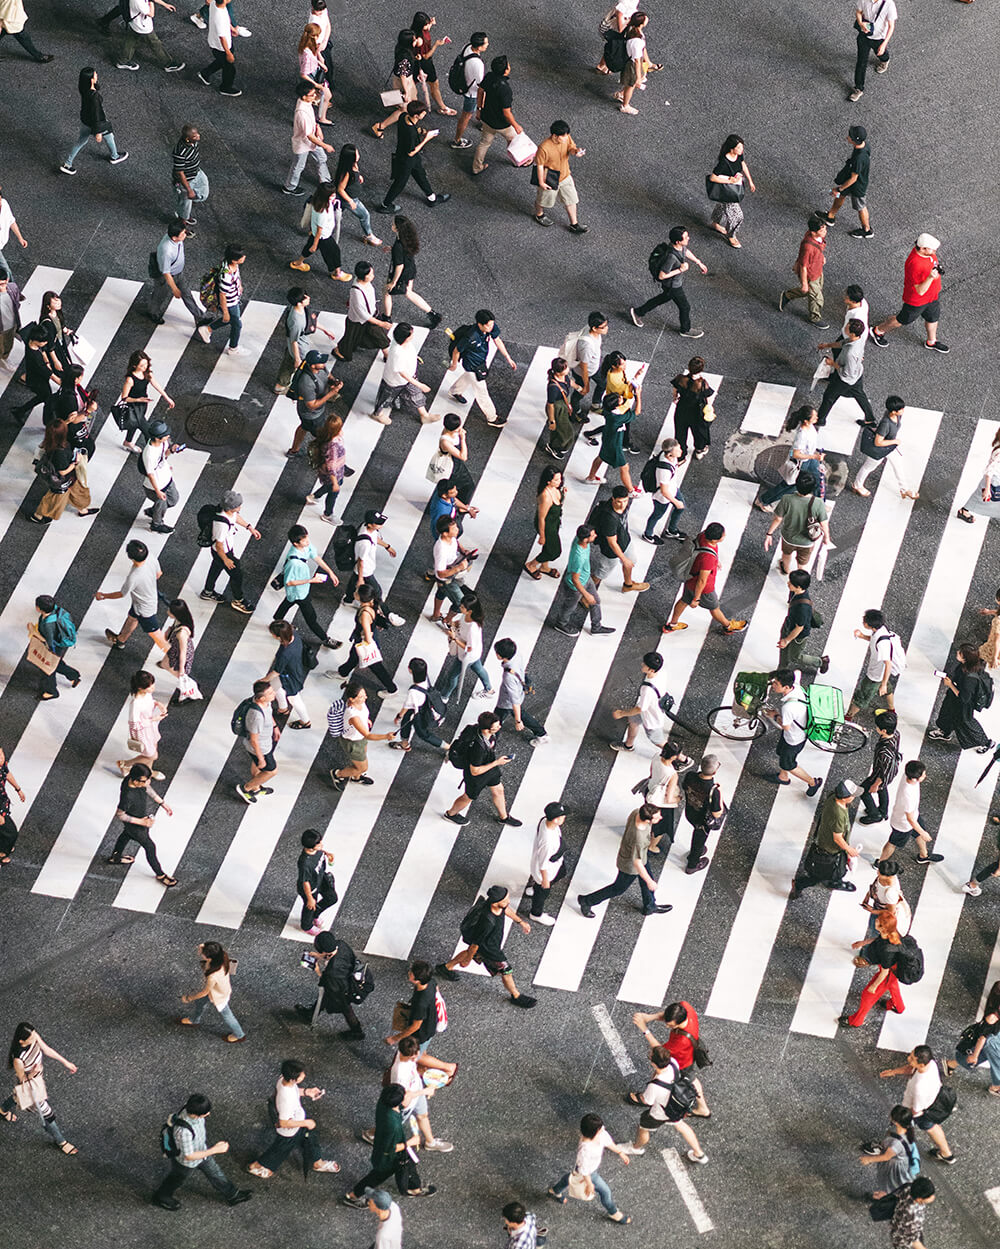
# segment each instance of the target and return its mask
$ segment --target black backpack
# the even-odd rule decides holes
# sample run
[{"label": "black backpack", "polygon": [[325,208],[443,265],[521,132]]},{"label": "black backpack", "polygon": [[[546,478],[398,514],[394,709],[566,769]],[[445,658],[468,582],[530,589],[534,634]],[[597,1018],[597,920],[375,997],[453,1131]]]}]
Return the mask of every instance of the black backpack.
[{"label": "black backpack", "polygon": [[178,1128],[183,1128],[191,1133],[193,1139],[194,1131],[192,1126],[184,1122],[175,1122],[175,1115],[171,1114],[160,1128],[160,1146],[162,1154],[171,1159],[179,1157],[181,1153],[174,1134]]},{"label": "black backpack", "polygon": [[216,520],[222,519],[221,504],[204,504],[197,511],[196,518],[198,529],[197,543],[200,547],[207,548],[212,545],[212,527]]},{"label": "black backpack", "polygon": [[474,944],[479,934],[480,920],[489,904],[485,896],[479,897],[460,922],[460,935],[467,944]]},{"label": "black backpack", "polygon": [[606,66],[612,73],[621,73],[627,67],[629,59],[627,52],[625,36],[623,32],[611,31],[605,36],[604,61]]},{"label": "black backpack", "polygon": [[354,552],[355,545],[358,540],[359,534],[357,526],[342,523],[334,533],[333,542],[333,550],[334,564],[337,570],[347,572],[353,571],[356,563]]},{"label": "black backpack", "polygon": [[463,353],[476,329],[475,325],[468,324],[466,325],[461,325],[452,333],[452,344],[454,348],[458,350],[460,355]]},{"label": "black backpack", "polygon": [[299,399],[298,386],[300,381],[307,370],[307,366],[303,363],[295,370],[285,393],[287,398],[295,401]]},{"label": "black backpack", "polygon": [[937,1125],[942,1124],[953,1112],[957,1104],[957,1093],[951,1085],[943,1084],[931,1104],[925,1108],[923,1118]]},{"label": "black backpack", "polygon": [[649,458],[643,468],[640,475],[640,483],[644,491],[649,494],[654,494],[657,490],[656,473],[666,461],[665,457],[657,454]]},{"label": "black backpack", "polygon": [[307,673],[316,669],[318,665],[319,644],[303,641],[302,646],[302,660],[303,670]]},{"label": "black backpack", "polygon": [[675,1079],[670,1083],[660,1080],[651,1081],[657,1086],[670,1089],[670,1095],[664,1107],[664,1112],[669,1122],[678,1122],[686,1117],[696,1103],[698,1096],[697,1091],[692,1082],[681,1074],[675,1060],[670,1060],[675,1072]]},{"label": "black backpack", "polygon": [[895,971],[896,979],[902,984],[916,984],[922,979],[924,972],[924,960],[922,951],[913,937],[909,935],[902,937],[900,946],[896,956]]},{"label": "black backpack", "polygon": [[648,262],[649,272],[655,281],[659,281],[659,275],[663,268],[663,263],[670,248],[671,244],[667,242],[661,242],[655,246],[650,254]]},{"label": "black backpack", "polygon": [[[447,713],[447,704],[440,692],[428,684],[424,685],[414,684],[409,688],[419,690],[425,694],[425,699],[416,713],[415,719],[422,717],[422,724],[430,727],[442,723]],[[430,725],[427,724],[428,720],[432,721]]]},{"label": "black backpack", "polygon": [[234,735],[238,737],[247,737],[246,722],[246,716],[250,708],[254,703],[252,696],[244,699],[238,704],[233,713],[231,719],[231,729]]},{"label": "black backpack", "polygon": [[127,27],[132,19],[130,0],[118,0],[118,6],[119,14]]},{"label": "black backpack", "polygon": [[479,731],[476,723],[465,726],[449,748],[448,755],[448,760],[455,768],[462,770],[468,766],[472,745]]},{"label": "black backpack", "polygon": [[978,682],[973,704],[976,711],[982,711],[992,706],[994,694],[994,683],[992,678],[987,672],[978,673]]},{"label": "black backpack", "polygon": [[466,61],[479,56],[479,52],[471,51],[458,54],[448,71],[447,80],[450,90],[457,95],[466,95],[470,91],[465,72]]}]

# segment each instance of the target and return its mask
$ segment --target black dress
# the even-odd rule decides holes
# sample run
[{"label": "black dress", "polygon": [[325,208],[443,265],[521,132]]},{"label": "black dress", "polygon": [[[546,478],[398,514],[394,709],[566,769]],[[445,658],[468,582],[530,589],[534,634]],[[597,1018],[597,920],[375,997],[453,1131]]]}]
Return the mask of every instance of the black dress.
[{"label": "black dress", "polygon": [[960,749],[989,746],[990,740],[975,716],[975,700],[981,684],[981,674],[967,672],[962,664],[956,663],[947,670],[950,678],[958,690],[958,695],[948,688],[936,720],[936,727],[948,735],[954,732]]},{"label": "black dress", "polygon": [[9,795],[7,791],[9,767],[5,761],[0,767],[0,815],[4,822],[0,826],[0,853],[8,855],[13,851],[18,835],[18,828],[11,816],[11,808]]},{"label": "black dress", "polygon": [[675,437],[681,446],[684,458],[688,453],[688,433],[692,435],[696,453],[710,447],[710,425],[704,421],[704,405],[715,392],[702,377],[692,380],[688,374],[681,374],[670,381],[678,394],[674,417],[675,425]]}]

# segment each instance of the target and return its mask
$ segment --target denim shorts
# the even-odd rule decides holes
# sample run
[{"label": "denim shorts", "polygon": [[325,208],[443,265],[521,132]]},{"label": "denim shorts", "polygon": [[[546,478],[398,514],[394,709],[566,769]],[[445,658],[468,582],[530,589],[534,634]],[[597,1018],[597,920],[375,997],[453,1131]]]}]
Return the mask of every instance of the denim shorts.
[{"label": "denim shorts", "polygon": [[128,610],[128,616],[136,620],[146,634],[155,633],[160,627],[157,616],[139,616],[133,607]]},{"label": "denim shorts", "polygon": [[462,105],[461,112],[464,114],[473,114],[476,110],[478,93],[475,95],[466,95],[462,97]]}]

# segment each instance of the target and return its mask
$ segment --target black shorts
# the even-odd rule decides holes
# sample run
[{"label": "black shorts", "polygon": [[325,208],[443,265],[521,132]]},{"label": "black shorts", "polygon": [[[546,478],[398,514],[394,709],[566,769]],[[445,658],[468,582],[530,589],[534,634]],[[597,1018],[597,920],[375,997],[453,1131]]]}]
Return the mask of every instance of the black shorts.
[{"label": "black shorts", "polygon": [[903,304],[901,309],[896,316],[901,325],[907,325],[922,317],[926,322],[937,323],[940,319],[940,300],[936,299],[926,304],[918,305]]},{"label": "black shorts", "polygon": [[513,973],[513,967],[504,957],[498,962],[488,960],[475,956],[474,960],[483,966],[490,976],[506,975]]},{"label": "black shorts", "polygon": [[778,763],[781,770],[790,771],[794,770],[797,765],[797,760],[806,742],[804,741],[795,745],[789,745],[782,736],[778,741],[777,752]]},{"label": "black shorts", "polygon": [[128,616],[136,620],[145,633],[149,634],[158,631],[160,627],[157,616],[140,616],[133,607],[128,610]]},{"label": "black shorts", "polygon": [[917,835],[913,829],[899,830],[891,829],[888,840],[893,846],[900,847],[906,846],[911,840],[915,840]]},{"label": "black shorts", "polygon": [[[277,768],[273,750],[267,753],[263,756],[264,760],[264,771],[273,771]],[[256,764],[256,756],[248,752],[249,757],[254,764]]]},{"label": "black shorts", "polygon": [[639,1125],[649,1133],[653,1133],[670,1121],[656,1118],[653,1117],[648,1110],[644,1110],[640,1116]]},{"label": "black shorts", "polygon": [[438,76],[432,57],[419,60],[419,67],[425,79],[429,83],[434,83],[438,81]]}]

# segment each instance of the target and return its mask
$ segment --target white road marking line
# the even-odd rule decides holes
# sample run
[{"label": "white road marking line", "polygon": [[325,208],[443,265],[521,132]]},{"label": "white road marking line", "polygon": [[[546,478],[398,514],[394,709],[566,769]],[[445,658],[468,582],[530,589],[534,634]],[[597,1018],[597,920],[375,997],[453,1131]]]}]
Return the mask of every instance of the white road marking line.
[{"label": "white road marking line", "polygon": [[984,1191],[984,1195],[998,1217],[1000,1217],[1000,1186]]},{"label": "white road marking line", "polygon": [[713,1231],[714,1225],[701,1200],[690,1176],[676,1149],[666,1147],[660,1152],[686,1206],[697,1231],[701,1234]]},{"label": "white road marking line", "polygon": [[602,1003],[598,1003],[592,1006],[592,1013],[602,1034],[610,1052],[623,1076],[628,1076],[635,1073],[637,1069],[631,1059],[620,1034],[613,1022],[606,1006]]}]

